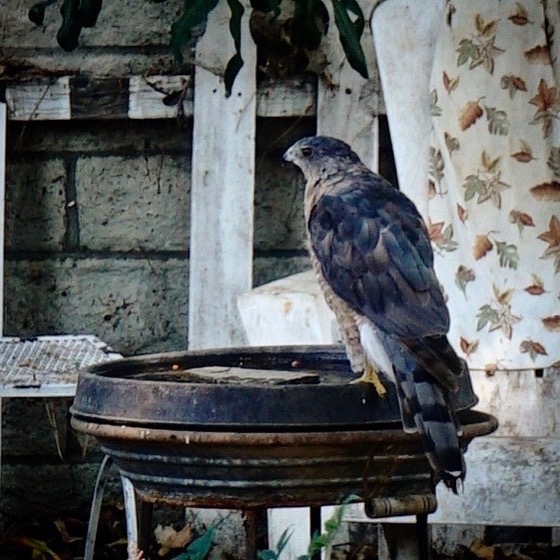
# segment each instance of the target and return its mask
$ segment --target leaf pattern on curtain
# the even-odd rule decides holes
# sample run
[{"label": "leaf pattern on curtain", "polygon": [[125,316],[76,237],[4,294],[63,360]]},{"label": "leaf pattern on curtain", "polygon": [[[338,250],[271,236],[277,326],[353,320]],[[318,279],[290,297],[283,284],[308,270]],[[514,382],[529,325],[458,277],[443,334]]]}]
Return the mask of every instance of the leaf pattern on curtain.
[{"label": "leaf pattern on curtain", "polygon": [[437,41],[431,77],[429,102],[433,126],[429,156],[428,209],[428,229],[434,250],[436,270],[446,292],[452,319],[450,339],[473,369],[533,369],[560,365],[560,96],[555,67],[560,54],[560,3],[556,1],[514,0],[450,0]]}]

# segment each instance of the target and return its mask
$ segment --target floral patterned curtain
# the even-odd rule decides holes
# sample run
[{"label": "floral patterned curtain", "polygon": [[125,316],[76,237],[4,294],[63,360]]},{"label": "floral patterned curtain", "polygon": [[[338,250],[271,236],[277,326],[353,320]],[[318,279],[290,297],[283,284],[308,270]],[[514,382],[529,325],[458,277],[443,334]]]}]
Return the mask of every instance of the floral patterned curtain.
[{"label": "floral patterned curtain", "polygon": [[449,2],[437,42],[430,88],[430,108],[433,125],[431,136],[428,223],[435,254],[436,270],[447,294],[452,320],[450,339],[474,369],[533,369],[560,365],[560,94],[555,77],[560,38],[559,1],[519,0],[456,0]]}]

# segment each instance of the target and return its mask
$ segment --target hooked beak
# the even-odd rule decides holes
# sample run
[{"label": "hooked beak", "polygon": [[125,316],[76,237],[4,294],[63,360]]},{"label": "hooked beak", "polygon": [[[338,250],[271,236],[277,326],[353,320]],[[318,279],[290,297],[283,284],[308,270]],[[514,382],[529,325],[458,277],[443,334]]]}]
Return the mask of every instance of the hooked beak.
[{"label": "hooked beak", "polygon": [[294,158],[293,149],[291,146],[283,155],[283,160],[287,162],[292,162]]}]

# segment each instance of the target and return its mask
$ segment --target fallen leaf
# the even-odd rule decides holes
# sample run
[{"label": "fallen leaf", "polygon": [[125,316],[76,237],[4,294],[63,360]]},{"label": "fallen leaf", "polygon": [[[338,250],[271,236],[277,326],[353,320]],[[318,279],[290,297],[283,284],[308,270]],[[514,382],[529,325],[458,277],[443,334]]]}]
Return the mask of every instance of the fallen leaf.
[{"label": "fallen leaf", "polygon": [[190,526],[186,526],[178,532],[172,526],[163,526],[159,523],[154,530],[154,534],[156,541],[160,546],[158,553],[159,556],[165,556],[170,551],[174,549],[185,548],[188,543],[192,540],[192,530]]},{"label": "fallen leaf", "polygon": [[496,547],[495,545],[489,546],[485,545],[481,539],[477,539],[471,544],[470,551],[477,559],[483,560],[494,560],[495,556]]},{"label": "fallen leaf", "polygon": [[81,537],[71,536],[68,531],[65,523],[61,518],[54,520],[54,524],[62,539],[65,543],[70,543],[78,541],[83,540]]}]

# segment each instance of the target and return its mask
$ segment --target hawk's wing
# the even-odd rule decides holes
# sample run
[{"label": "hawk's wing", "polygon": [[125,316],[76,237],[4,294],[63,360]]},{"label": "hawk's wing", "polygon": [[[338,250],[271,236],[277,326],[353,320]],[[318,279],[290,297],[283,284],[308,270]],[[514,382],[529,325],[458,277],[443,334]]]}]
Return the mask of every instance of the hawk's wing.
[{"label": "hawk's wing", "polygon": [[347,178],[348,185],[339,189],[336,193],[322,196],[312,211],[308,223],[311,245],[321,265],[323,273],[335,293],[349,304],[352,308],[372,321],[374,325],[385,333],[398,338],[408,346],[430,373],[446,387],[454,390],[457,385],[456,375],[462,371],[464,365],[454,353],[441,353],[441,348],[448,345],[445,336],[449,328],[449,316],[441,290],[433,269],[433,255],[427,230],[414,204],[381,177],[372,174],[355,178]]}]

